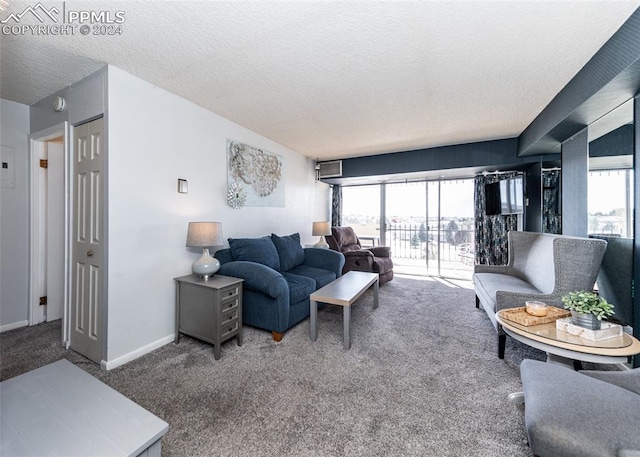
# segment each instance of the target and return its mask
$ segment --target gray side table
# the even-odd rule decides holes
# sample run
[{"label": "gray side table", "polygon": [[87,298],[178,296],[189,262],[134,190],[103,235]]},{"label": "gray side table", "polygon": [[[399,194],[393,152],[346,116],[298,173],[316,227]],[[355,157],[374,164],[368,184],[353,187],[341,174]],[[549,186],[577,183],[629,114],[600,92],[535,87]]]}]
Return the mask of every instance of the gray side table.
[{"label": "gray side table", "polygon": [[195,274],[176,278],[176,310],[175,343],[179,343],[180,333],[186,334],[214,345],[214,359],[219,361],[221,354],[221,343],[236,336],[238,347],[242,345],[242,279],[220,275],[216,275],[205,280]]}]

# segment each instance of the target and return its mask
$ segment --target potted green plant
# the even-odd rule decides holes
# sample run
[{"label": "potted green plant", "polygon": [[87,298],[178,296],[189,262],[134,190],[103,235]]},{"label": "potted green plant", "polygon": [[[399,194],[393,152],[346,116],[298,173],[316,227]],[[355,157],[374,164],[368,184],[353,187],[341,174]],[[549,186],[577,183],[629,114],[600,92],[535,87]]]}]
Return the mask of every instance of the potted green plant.
[{"label": "potted green plant", "polygon": [[614,314],[614,305],[610,304],[602,297],[595,293],[586,291],[570,292],[561,297],[565,309],[571,310],[572,316],[572,324],[598,331],[601,327],[601,320],[605,317],[610,316]]}]

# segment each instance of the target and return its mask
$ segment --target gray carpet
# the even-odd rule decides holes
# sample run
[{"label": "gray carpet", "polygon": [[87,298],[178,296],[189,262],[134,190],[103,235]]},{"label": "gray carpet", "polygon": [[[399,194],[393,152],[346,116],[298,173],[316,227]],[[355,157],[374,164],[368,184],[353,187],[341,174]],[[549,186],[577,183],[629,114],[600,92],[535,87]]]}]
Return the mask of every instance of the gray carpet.
[{"label": "gray carpet", "polygon": [[467,282],[463,287],[444,281],[399,277],[380,288],[380,308],[372,310],[373,294],[369,290],[352,309],[352,350],[342,349],[342,308],[330,306],[319,311],[318,341],[310,342],[308,319],[287,332],[281,344],[273,342],[269,333],[244,326],[244,346],[238,347],[234,339],[223,344],[221,360],[215,362],[210,345],[183,336],[179,345],[170,344],[108,373],[83,357],[60,347],[60,321],[0,334],[1,381],[64,357],[168,422],[171,428],[163,441],[163,456],[469,456],[529,456],[522,409],[506,402],[509,393],[520,390],[519,365],[523,358],[543,359],[542,353],[508,338],[505,361],[496,357],[496,334],[485,313],[474,306],[474,293]]}]

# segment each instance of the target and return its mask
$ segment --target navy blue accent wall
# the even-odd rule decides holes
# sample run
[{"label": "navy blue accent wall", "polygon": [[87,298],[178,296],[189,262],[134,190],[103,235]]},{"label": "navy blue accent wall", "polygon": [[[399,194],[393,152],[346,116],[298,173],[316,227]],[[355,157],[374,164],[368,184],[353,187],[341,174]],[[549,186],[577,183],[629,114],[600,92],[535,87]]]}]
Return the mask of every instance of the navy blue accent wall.
[{"label": "navy blue accent wall", "polygon": [[586,129],[562,143],[562,195],[561,199],[562,205],[562,234],[583,237],[587,237],[588,227],[587,184],[588,172],[588,134]]},{"label": "navy blue accent wall", "polygon": [[632,123],[621,127],[589,143],[589,157],[596,157],[615,156],[624,155],[634,155],[634,127]]},{"label": "navy blue accent wall", "polygon": [[[439,171],[461,169],[479,169],[490,170],[505,169],[522,166],[543,160],[540,156],[518,157],[517,152],[518,142],[516,138],[472,143],[368,156],[342,159],[342,181],[346,181],[350,178],[433,171]],[[546,155],[544,160],[552,160],[560,157]]]}]

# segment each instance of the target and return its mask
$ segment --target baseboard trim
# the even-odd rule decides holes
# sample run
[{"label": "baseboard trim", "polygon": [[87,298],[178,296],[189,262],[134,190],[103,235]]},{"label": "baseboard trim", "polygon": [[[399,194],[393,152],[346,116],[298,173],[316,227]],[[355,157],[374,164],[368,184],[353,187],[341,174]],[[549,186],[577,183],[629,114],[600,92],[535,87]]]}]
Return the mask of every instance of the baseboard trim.
[{"label": "baseboard trim", "polygon": [[25,321],[20,321],[13,323],[0,326],[0,333],[23,327],[28,326],[28,320],[23,320]]},{"label": "baseboard trim", "polygon": [[161,347],[174,341],[176,335],[172,334],[165,337],[117,358],[110,361],[101,360],[100,366],[104,370],[110,370],[116,368],[136,359]]}]

